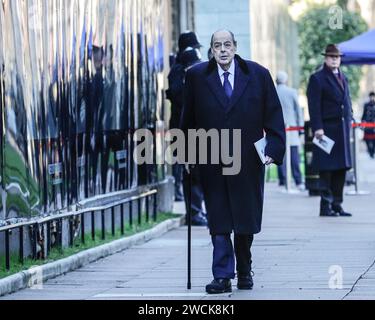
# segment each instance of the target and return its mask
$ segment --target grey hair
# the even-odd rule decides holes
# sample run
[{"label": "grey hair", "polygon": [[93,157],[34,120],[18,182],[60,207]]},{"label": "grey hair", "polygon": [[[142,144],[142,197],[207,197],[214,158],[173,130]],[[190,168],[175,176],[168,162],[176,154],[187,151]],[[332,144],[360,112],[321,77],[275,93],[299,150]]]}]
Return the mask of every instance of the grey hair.
[{"label": "grey hair", "polygon": [[276,80],[277,84],[286,84],[288,80],[288,74],[284,71],[279,71],[277,74]]},{"label": "grey hair", "polygon": [[234,33],[232,31],[225,29],[221,29],[219,30],[218,30],[212,34],[211,40],[210,44],[211,48],[213,47],[214,39],[215,34],[221,31],[225,31],[229,33],[230,34],[232,38],[233,43],[237,48],[237,41],[236,41]]}]

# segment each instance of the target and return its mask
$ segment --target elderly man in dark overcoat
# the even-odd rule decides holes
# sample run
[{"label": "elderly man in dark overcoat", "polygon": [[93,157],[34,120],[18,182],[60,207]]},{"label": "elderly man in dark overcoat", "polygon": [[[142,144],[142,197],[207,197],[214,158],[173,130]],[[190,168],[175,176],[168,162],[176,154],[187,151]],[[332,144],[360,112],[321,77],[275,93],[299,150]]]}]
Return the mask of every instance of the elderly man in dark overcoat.
[{"label": "elderly man in dark overcoat", "polygon": [[[187,72],[185,88],[184,106],[181,127],[185,132],[189,129],[202,129],[206,131],[213,129],[220,131],[224,129],[241,130],[241,153],[233,156],[241,156],[241,167],[238,174],[228,175],[223,174],[224,163],[216,164],[199,164],[203,190],[207,209],[208,223],[213,245],[213,260],[212,269],[214,280],[206,286],[206,292],[212,294],[232,292],[231,279],[235,279],[235,268],[238,276],[237,288],[247,290],[253,288],[251,250],[254,235],[261,231],[264,194],[265,164],[282,164],[285,151],[285,130],[282,110],[271,75],[268,70],[256,63],[244,60],[236,54],[237,44],[233,33],[223,29],[213,34],[211,44],[213,58],[209,61],[193,67]],[[266,133],[265,163],[260,160],[254,144],[264,137]],[[230,237],[234,231],[234,248]]]},{"label": "elderly man in dark overcoat", "polygon": [[312,128],[316,138],[321,139],[324,134],[335,142],[330,155],[314,145],[313,158],[313,165],[320,173],[321,202],[320,205],[320,216],[334,217],[341,216],[352,216],[342,208],[343,198],[343,192],[345,181],[346,173],[352,166],[350,142],[350,130],[353,117],[352,114],[352,106],[347,78],[340,69],[342,55],[337,46],[333,44],[326,46],[326,50],[323,54],[325,57],[325,62],[322,69],[312,75],[309,81],[307,92],[309,110]]}]

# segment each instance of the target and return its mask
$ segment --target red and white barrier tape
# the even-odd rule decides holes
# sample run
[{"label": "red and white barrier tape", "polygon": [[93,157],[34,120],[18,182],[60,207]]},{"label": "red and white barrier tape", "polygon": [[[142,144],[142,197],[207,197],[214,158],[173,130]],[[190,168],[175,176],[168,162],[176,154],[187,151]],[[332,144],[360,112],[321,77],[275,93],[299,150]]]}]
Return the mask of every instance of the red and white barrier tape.
[{"label": "red and white barrier tape", "polygon": [[[370,123],[364,122],[362,123],[353,123],[352,126],[354,128],[375,128],[375,123]],[[303,127],[290,127],[286,128],[287,133],[288,132],[297,131],[304,131],[305,128]]]}]

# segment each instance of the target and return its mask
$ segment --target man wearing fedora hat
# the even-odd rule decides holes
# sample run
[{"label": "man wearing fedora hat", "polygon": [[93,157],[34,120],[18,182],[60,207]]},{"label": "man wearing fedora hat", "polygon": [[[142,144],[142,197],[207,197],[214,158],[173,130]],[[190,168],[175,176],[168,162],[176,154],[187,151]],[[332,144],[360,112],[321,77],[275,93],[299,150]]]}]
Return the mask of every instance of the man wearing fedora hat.
[{"label": "man wearing fedora hat", "polygon": [[323,54],[325,57],[325,62],[322,69],[312,75],[309,81],[307,92],[309,110],[312,128],[316,138],[320,139],[325,135],[335,141],[331,154],[327,154],[322,150],[315,146],[313,153],[313,165],[320,173],[321,202],[320,205],[320,216],[335,217],[339,216],[347,217],[352,215],[344,211],[342,207],[343,199],[343,191],[345,182],[346,172],[352,167],[350,141],[350,131],[352,119],[352,106],[349,89],[348,82],[345,76],[340,69],[342,54],[336,45],[330,43]]}]

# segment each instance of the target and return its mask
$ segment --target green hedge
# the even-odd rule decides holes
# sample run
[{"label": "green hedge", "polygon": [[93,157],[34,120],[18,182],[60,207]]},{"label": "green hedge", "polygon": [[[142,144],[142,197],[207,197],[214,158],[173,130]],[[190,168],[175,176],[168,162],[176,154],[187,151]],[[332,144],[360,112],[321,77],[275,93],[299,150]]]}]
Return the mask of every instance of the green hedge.
[{"label": "green hedge", "polygon": [[[326,45],[331,43],[338,44],[348,40],[366,31],[368,28],[363,18],[357,13],[350,12],[345,10],[343,12],[343,29],[330,29],[329,24],[330,20],[334,17],[329,11],[331,7],[313,7],[300,18],[298,24],[300,43],[300,52],[301,74],[302,88],[306,90],[308,81],[311,74],[324,62],[324,58],[321,54],[325,49]],[[349,81],[352,98],[354,99],[358,98],[360,81],[362,74],[361,68],[354,66],[343,67],[343,70],[347,76]]]}]

